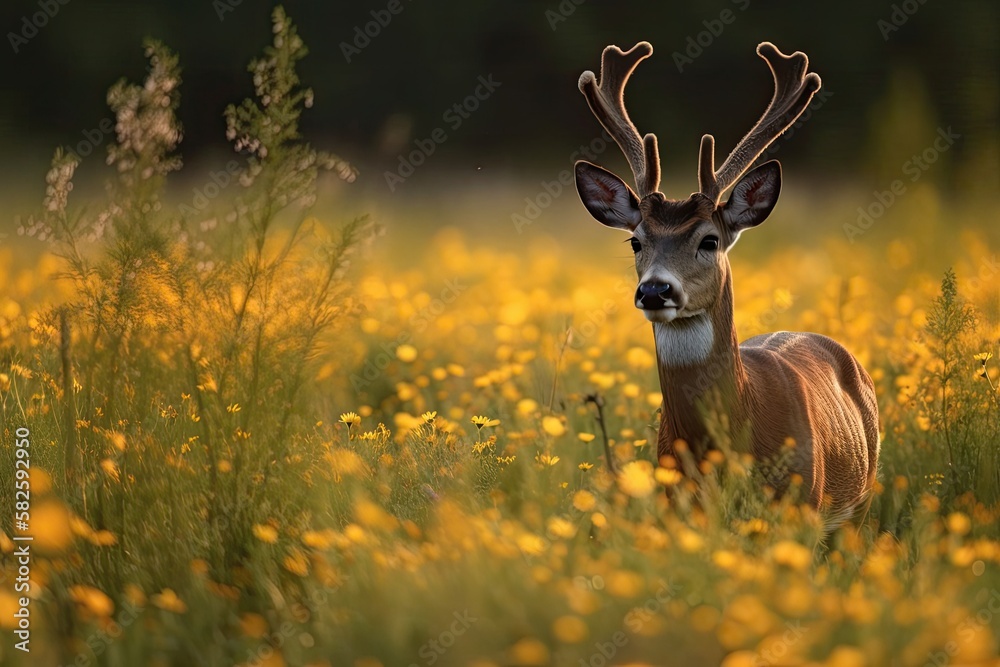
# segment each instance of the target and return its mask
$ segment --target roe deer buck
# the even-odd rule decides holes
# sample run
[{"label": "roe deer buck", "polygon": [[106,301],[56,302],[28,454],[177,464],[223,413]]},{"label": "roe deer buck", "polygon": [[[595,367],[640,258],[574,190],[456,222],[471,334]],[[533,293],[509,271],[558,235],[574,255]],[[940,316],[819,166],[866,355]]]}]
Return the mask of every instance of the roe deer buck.
[{"label": "roe deer buck", "polygon": [[[811,503],[822,510],[827,531],[849,518],[869,500],[875,482],[879,443],[878,411],[872,380],[857,360],[840,344],[820,334],[783,332],[757,336],[739,345],[734,327],[732,277],[727,254],[744,230],[761,224],[776,206],[782,174],[778,161],[769,161],[746,173],[755,161],[802,113],[821,84],[820,76],[808,72],[808,57],[799,51],[787,57],[769,42],[760,43],[756,51],[768,64],[774,79],[775,92],[764,114],[716,171],[713,135],[702,136],[698,169],[699,191],[682,200],[669,200],[659,191],[660,169],[656,135],[640,136],[625,110],[622,92],[637,63],[653,54],[650,43],[641,42],[625,53],[613,45],[604,49],[599,82],[591,71],[583,72],[578,84],[595,116],[623,150],[635,177],[636,193],[615,174],[583,160],[575,164],[576,187],[587,210],[602,224],[630,232],[639,281],[634,303],[653,324],[659,379],[664,400],[658,438],[658,456],[673,455],[676,440],[685,440],[697,459],[714,445],[700,408],[709,396],[721,401],[733,435],[742,439],[756,461],[779,461],[783,445],[790,437],[796,444],[784,469],[770,483],[783,490],[793,472],[802,476]],[[732,195],[722,204],[721,195],[733,185]]]}]

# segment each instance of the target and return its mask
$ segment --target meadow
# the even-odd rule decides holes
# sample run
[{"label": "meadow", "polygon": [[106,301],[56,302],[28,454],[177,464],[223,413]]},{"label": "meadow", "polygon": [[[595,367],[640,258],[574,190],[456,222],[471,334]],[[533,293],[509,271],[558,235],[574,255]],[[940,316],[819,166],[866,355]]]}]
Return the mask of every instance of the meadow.
[{"label": "meadow", "polygon": [[[250,67],[257,96],[227,110],[228,136],[246,162],[205,206],[165,195],[164,185],[178,169],[178,59],[161,44],[148,43],[148,80],[117,85],[108,95],[120,129],[108,152],[111,175],[106,194],[80,203],[72,187],[77,156],[55,153],[44,202],[0,248],[1,507],[16,508],[15,488],[30,489],[28,530],[6,520],[0,526],[0,663],[6,665],[485,666],[518,665],[931,666],[1000,664],[1000,270],[994,202],[952,198],[927,178],[915,181],[864,231],[846,229],[873,200],[868,188],[843,184],[810,191],[807,181],[788,187],[772,218],[731,253],[740,337],[784,329],[821,332],[845,343],[873,375],[879,400],[883,438],[879,480],[870,512],[823,539],[820,517],[790,494],[776,500],[745,454],[717,451],[689,478],[655,460],[660,401],[651,330],[630,302],[636,276],[620,236],[597,227],[570,191],[523,231],[510,222],[524,196],[483,204],[483,192],[471,190],[442,216],[431,198],[425,210],[383,209],[380,216],[345,216],[329,193],[348,190],[358,175],[347,161],[309,146],[296,125],[313,100],[293,69],[306,50],[288,17],[277,11],[273,44]],[[30,541],[30,654],[16,649],[21,594],[17,536]],[[484,208],[499,209],[500,232],[481,222]],[[712,415],[724,439],[726,415]]]}]

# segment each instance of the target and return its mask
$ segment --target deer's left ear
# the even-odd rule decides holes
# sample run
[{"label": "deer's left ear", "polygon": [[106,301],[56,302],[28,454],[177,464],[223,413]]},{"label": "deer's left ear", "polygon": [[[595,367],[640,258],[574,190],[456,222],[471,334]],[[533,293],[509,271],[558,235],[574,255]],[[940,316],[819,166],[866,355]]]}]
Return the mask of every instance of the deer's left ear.
[{"label": "deer's left ear", "polygon": [[729,199],[721,208],[723,220],[734,233],[759,225],[769,216],[777,201],[781,184],[781,170],[779,162],[772,160],[763,164],[746,174],[735,186]]}]

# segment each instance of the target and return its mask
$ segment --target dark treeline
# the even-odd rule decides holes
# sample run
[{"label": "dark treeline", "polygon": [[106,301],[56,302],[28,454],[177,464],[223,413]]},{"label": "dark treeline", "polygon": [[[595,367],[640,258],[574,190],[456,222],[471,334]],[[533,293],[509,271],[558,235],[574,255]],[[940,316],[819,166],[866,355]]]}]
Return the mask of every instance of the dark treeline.
[{"label": "dark treeline", "polygon": [[[937,128],[951,126],[962,136],[948,160],[955,168],[938,171],[949,186],[973,173],[984,174],[997,186],[998,68],[998,4],[992,0],[928,0],[767,3],[757,0],[646,3],[582,0],[447,2],[425,0],[289,1],[284,3],[311,52],[302,67],[302,79],[316,91],[316,104],[303,125],[308,135],[359,161],[390,168],[398,156],[439,129],[460,139],[438,147],[450,158],[517,169],[527,160],[562,161],[585,139],[599,131],[575,85],[581,71],[598,68],[600,49],[609,42],[627,47],[644,38],[656,49],[629,86],[629,107],[642,132],[657,131],[666,166],[693,165],[699,134],[713,131],[725,151],[747,130],[766,104],[771,88],[765,65],[752,54],[755,44],[768,38],[785,51],[805,50],[824,81],[821,119],[781,150],[805,154],[816,167],[850,173],[862,168],[892,176],[909,155],[933,143]],[[108,87],[122,76],[138,81],[145,66],[140,43],[147,36],[158,38],[179,54],[184,71],[181,114],[185,155],[226,147],[222,109],[252,92],[246,64],[268,39],[270,0],[11,0],[0,9],[3,44],[0,48],[0,144],[45,163],[52,145],[77,143],[109,117],[104,97]],[[499,82],[469,114],[453,107],[475,93],[481,76]]]}]

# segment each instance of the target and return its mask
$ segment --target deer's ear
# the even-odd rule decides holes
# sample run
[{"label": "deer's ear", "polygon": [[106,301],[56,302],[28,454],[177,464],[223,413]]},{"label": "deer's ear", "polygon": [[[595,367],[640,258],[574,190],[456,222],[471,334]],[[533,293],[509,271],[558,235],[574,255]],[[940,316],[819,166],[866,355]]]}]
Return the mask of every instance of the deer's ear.
[{"label": "deer's ear", "polygon": [[635,193],[619,177],[604,169],[581,159],[575,166],[575,178],[578,191],[584,205],[594,218],[606,226],[631,231],[641,222],[638,199]]},{"label": "deer's ear", "polygon": [[781,184],[781,170],[779,162],[772,160],[763,164],[746,174],[736,184],[729,199],[722,207],[722,218],[734,233],[738,233],[742,230],[760,225],[769,215],[777,202]]}]

